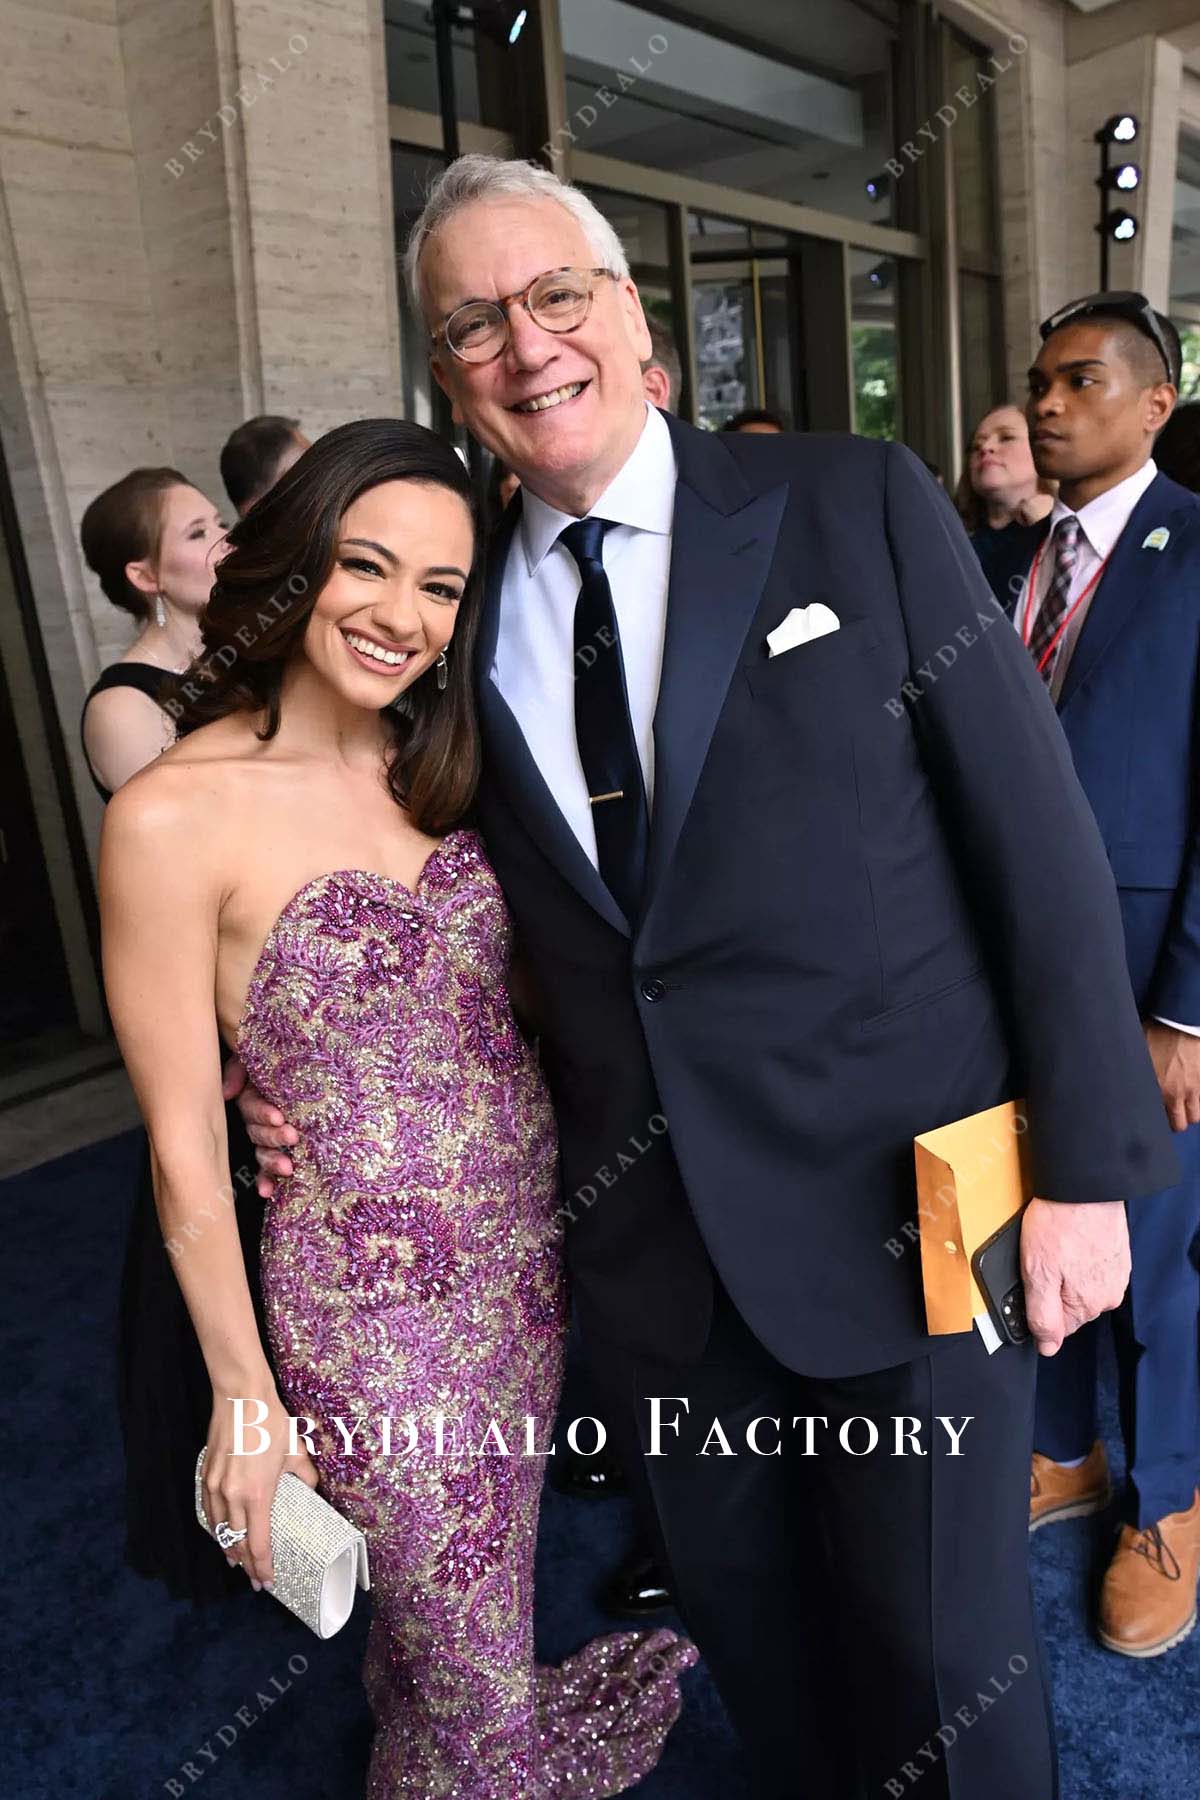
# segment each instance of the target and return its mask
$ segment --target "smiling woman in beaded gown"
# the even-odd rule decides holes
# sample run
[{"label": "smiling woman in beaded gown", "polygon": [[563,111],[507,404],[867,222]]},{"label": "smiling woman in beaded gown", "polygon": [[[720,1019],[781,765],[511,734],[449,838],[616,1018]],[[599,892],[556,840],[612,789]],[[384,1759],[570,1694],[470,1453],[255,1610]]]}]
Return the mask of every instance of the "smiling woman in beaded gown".
[{"label": "smiling woman in beaded gown", "polygon": [[[565,1325],[556,1149],[550,1102],[508,999],[511,935],[505,904],[475,833],[463,827],[479,760],[470,689],[473,533],[467,476],[451,448],[418,427],[376,419],[342,427],[320,440],[233,532],[203,623],[205,654],[179,688],[181,741],[117,794],[106,817],[100,867],[106,980],[114,1023],[150,1134],[159,1215],[213,1384],[204,1497],[210,1520],[248,1531],[233,1553],[255,1585],[270,1583],[269,1504],[285,1467],[314,1485],[368,1537],[375,1604],[363,1674],[377,1725],[367,1795],[499,1800],[616,1795],[652,1768],[679,1707],[678,1675],[695,1653],[669,1632],[619,1634],[590,1643],[559,1670],[533,1666],[532,1575],[542,1461],[524,1454],[526,1418],[544,1447],[557,1405]],[[239,1052],[257,1086],[303,1129],[303,1148],[266,1212],[260,1273],[277,1388],[257,1329],[235,1222],[220,1202],[225,1152],[217,1037]],[[233,1397],[262,1400],[271,1447],[261,1456],[233,1455]],[[287,1456],[287,1415],[311,1418],[316,1456]],[[432,1433],[437,1413],[447,1420],[440,1455]],[[389,1456],[380,1434],[389,1415],[395,1432]]]}]

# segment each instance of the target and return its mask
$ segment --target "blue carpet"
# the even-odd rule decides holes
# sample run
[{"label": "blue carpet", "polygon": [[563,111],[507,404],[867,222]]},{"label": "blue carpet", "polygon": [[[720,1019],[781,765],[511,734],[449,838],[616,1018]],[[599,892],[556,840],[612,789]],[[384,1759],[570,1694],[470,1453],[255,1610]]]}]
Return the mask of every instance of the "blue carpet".
[{"label": "blue carpet", "polygon": [[[246,1594],[201,1611],[168,1599],[121,1564],[119,1443],[114,1404],[113,1323],[121,1251],[136,1169],[136,1137],[129,1133],[0,1184],[8,1300],[4,1363],[9,1410],[8,1563],[13,1604],[5,1644],[9,1697],[0,1785],[5,1800],[150,1800],[187,1791],[209,1800],[360,1800],[370,1723],[357,1677],[368,1610],[361,1604],[346,1631],[323,1645],[266,1595]],[[1111,1532],[1110,1520],[1094,1519],[1057,1526],[1032,1541],[1035,1582],[1052,1667],[1066,1800],[1200,1800],[1200,1631],[1167,1657],[1141,1664],[1103,1652],[1087,1631],[1087,1611]],[[553,1661],[610,1627],[592,1603],[592,1591],[624,1547],[629,1522],[623,1504],[568,1501],[547,1491],[538,1556],[538,1652]],[[686,1677],[686,1708],[658,1768],[637,1791],[649,1800],[742,1800],[737,1750],[703,1668]],[[1120,1455],[1110,1416],[1110,1453]]]}]

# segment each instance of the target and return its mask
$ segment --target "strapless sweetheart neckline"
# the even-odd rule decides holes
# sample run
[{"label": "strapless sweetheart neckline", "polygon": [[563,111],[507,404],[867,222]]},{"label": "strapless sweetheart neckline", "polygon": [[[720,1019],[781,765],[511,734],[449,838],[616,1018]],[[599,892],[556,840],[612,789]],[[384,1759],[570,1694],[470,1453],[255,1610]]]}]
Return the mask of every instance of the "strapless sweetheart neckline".
[{"label": "strapless sweetheart neckline", "polygon": [[412,886],[400,879],[377,871],[356,867],[333,869],[314,876],[297,888],[278,913],[266,934],[252,970],[235,1034],[234,1053],[243,1060],[243,1039],[263,972],[263,967],[280,929],[291,915],[314,890],[328,882],[358,880],[400,890],[407,902],[419,902],[427,877],[452,841],[476,835],[468,828],[455,828],[440,839],[423,863]]}]

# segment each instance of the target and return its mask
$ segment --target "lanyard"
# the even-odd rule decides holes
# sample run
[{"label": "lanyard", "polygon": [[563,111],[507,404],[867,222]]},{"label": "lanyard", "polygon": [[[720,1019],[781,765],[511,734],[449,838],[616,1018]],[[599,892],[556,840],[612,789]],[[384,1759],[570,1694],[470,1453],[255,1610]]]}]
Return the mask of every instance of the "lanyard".
[{"label": "lanyard", "polygon": [[[1109,557],[1105,557],[1084,588],[1069,607],[1037,664],[1039,674],[1043,673],[1057,649],[1063,634],[1078,609],[1094,590],[1105,570]],[[1051,534],[1047,534],[1038,547],[1029,573],[1022,633],[1024,645],[1029,648],[1036,616],[1034,610],[1037,577],[1045,547]]]}]

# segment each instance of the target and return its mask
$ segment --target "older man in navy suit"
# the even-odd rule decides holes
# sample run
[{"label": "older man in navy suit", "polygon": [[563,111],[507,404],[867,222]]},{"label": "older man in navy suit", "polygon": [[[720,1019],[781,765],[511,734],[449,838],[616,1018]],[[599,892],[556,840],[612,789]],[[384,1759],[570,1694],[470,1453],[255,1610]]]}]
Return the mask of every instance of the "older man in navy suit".
[{"label": "older man in navy suit", "polygon": [[[1095,813],[1117,882],[1132,982],[1184,1172],[1183,1181],[1131,1208],[1132,1271],[1129,1292],[1113,1316],[1127,1469],[1120,1536],[1101,1591],[1098,1630],[1108,1648],[1137,1658],[1163,1654],[1195,1625],[1200,1549],[1200,1368],[1197,1338],[1200,1280],[1193,1258],[1200,1223],[1200,795],[1200,498],[1156,471],[1152,447],[1174,404],[1181,362],[1174,327],[1138,293],[1106,293],[1071,303],[1043,325],[1043,347],[1030,373],[1029,426],[1038,473],[1059,481],[1059,496],[1047,522],[1023,535],[1007,573],[1016,600],[1013,620],[1054,700],[1085,792]],[[1030,1528],[1100,1509],[1111,1493],[1104,1446],[1096,1437],[1096,1326],[1083,1328],[1040,1373]]]},{"label": "older man in navy suit", "polygon": [[543,998],[542,1046],[561,1136],[568,1255],[582,1327],[603,1372],[624,1371],[624,1407],[640,1436],[680,1605],[743,1739],[758,1800],[921,1794],[924,1800],[1053,1800],[1058,1779],[1025,1563],[1035,1344],[986,1351],[979,1334],[927,1337],[913,1227],[913,1134],[1018,1096],[1027,1098],[1035,1188],[1021,1243],[1031,1327],[1043,1352],[1120,1298],[1128,1279],[1124,1200],[1177,1178],[1170,1137],[1130,990],[1112,877],[1043,685],[993,600],[946,500],[908,451],[858,439],[703,434],[646,406],[639,367],[650,339],[621,244],[588,198],[533,166],[466,156],[440,176],[409,245],[407,269],[431,332],[434,370],[461,420],[522,479],[493,548],[476,658],[485,750],[479,817]]}]

